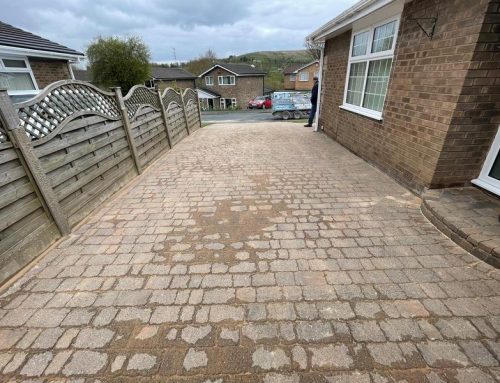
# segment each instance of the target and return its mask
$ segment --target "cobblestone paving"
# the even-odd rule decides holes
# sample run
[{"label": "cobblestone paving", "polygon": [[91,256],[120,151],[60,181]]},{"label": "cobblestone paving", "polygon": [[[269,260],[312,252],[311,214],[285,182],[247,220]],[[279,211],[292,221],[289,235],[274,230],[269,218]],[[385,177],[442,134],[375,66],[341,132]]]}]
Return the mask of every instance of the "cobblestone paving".
[{"label": "cobblestone paving", "polygon": [[244,383],[353,382],[493,382],[500,379],[500,284],[498,271],[472,257],[435,229],[420,213],[418,198],[325,136],[291,123],[207,126],[182,142],[54,249],[0,298],[0,381],[79,381]]}]

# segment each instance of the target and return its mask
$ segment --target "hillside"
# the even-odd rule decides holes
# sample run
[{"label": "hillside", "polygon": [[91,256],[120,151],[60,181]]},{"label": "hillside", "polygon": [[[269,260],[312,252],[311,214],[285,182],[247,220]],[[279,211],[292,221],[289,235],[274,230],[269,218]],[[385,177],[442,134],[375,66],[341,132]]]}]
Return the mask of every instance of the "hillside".
[{"label": "hillside", "polygon": [[287,66],[293,63],[306,63],[313,60],[306,50],[291,50],[289,51],[263,51],[253,52],[235,56],[230,56],[223,61],[232,62],[241,62],[250,63],[265,70],[274,69],[283,69]]},{"label": "hillside", "polygon": [[230,62],[239,62],[251,64],[260,69],[264,70],[267,74],[265,78],[265,86],[272,89],[283,89],[283,69],[295,63],[307,63],[313,60],[307,50],[291,50],[289,51],[261,51],[248,53],[236,56],[231,56],[221,61]]}]

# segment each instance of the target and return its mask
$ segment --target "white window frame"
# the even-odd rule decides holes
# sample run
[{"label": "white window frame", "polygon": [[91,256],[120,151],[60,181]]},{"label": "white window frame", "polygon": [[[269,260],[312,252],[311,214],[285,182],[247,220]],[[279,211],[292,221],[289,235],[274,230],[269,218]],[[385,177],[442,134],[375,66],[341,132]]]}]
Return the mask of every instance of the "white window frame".
[{"label": "white window frame", "polygon": [[[389,82],[394,62],[394,53],[397,42],[398,33],[400,24],[401,15],[399,14],[373,24],[370,27],[354,31],[353,31],[350,42],[349,55],[344,91],[343,103],[340,108],[378,120],[382,120],[383,109],[381,112],[362,107],[365,95],[365,91],[369,66],[370,62],[379,60],[388,59],[392,59],[389,77]],[[366,62],[363,87],[362,90],[360,106],[347,103],[347,94],[351,65],[352,63]],[[374,31],[378,27],[394,21],[396,21],[393,43],[391,49],[381,52],[371,53],[372,48]],[[366,32],[369,32],[366,54],[352,57],[353,44],[355,36]]]},{"label": "white window frame", "polygon": [[296,80],[296,76],[297,78],[296,74],[290,74],[290,82],[295,82]]},{"label": "white window frame", "polygon": [[213,84],[213,77],[211,76],[205,76],[205,84],[208,86],[212,86]]},{"label": "white window frame", "polygon": [[[7,73],[28,73],[30,76],[35,88],[34,90],[7,90],[7,94],[15,96],[20,95],[20,96],[25,95],[35,95],[39,93],[39,89],[33,73],[28,59],[26,56],[20,56],[0,55],[0,72]],[[25,68],[11,68],[5,67],[3,61],[4,59],[11,60],[15,60],[24,61],[26,66]]]},{"label": "white window frame", "polygon": [[[228,75],[224,76],[218,76],[218,85],[223,86],[234,86],[235,84],[235,76],[233,75]],[[225,84],[223,83],[223,79],[224,77],[228,77],[230,78],[230,82],[229,84]]]},{"label": "white window frame", "polygon": [[[309,72],[307,71],[303,71],[299,72],[299,81],[301,82],[305,82],[309,81]],[[303,77],[304,74],[304,79]]]},{"label": "white window frame", "polygon": [[490,192],[500,196],[500,180],[489,176],[489,174],[496,158],[500,155],[500,125],[497,132],[497,133],[489,151],[483,165],[482,169],[478,178],[471,181],[474,184],[489,191]]}]

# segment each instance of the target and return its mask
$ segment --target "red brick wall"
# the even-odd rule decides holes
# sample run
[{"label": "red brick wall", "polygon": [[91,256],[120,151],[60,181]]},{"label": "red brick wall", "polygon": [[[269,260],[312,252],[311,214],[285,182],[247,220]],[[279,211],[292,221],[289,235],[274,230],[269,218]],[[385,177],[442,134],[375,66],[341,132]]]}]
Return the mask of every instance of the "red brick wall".
[{"label": "red brick wall", "polygon": [[71,75],[68,66],[68,62],[63,60],[53,60],[31,57],[29,57],[29,62],[39,89],[43,89],[48,85],[56,81],[62,80],[71,79]]},{"label": "red brick wall", "polygon": [[[383,121],[379,122],[357,114],[339,109],[343,100],[351,31],[327,41],[325,49],[324,80],[320,122],[326,133],[363,158],[375,164],[413,190],[420,191],[425,187],[448,186],[456,184],[458,179],[436,182],[435,173],[442,155],[443,145],[453,147],[454,143],[448,141],[448,130],[454,121],[457,105],[462,94],[462,89],[468,75],[488,0],[477,0],[473,2],[466,0],[414,0],[404,6],[393,66],[383,114]],[[429,39],[410,18],[415,17],[430,17],[438,14],[438,20],[433,38]],[[459,182],[463,184],[470,180],[463,176]]]},{"label": "red brick wall", "polygon": [[[310,91],[314,85],[314,76],[315,72],[319,72],[319,63],[315,63],[305,68],[297,73],[295,85],[295,90],[301,90]],[[303,72],[309,72],[308,81],[300,81],[300,74]]]},{"label": "red brick wall", "polygon": [[293,90],[295,89],[295,85],[296,81],[297,80],[293,81],[290,80],[291,76],[290,74],[286,74],[285,76],[284,74],[284,89],[287,90]]}]

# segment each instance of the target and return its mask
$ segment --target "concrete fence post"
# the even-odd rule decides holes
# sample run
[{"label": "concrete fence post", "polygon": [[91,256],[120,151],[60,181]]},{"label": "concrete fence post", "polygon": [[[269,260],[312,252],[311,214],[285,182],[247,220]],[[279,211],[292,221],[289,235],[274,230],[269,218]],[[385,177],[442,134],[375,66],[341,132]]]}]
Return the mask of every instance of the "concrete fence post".
[{"label": "concrete fence post", "polygon": [[23,128],[19,127],[19,117],[11,102],[6,90],[0,88],[0,116],[5,127],[6,133],[13,145],[32,185],[45,210],[52,218],[59,230],[62,236],[69,234],[71,230],[66,216],[62,208],[47,176],[34,150],[30,139]]},{"label": "concrete fence post", "polygon": [[115,94],[116,101],[120,110],[122,120],[126,134],[129,146],[131,150],[133,160],[138,174],[142,174],[142,168],[136,146],[134,140],[129,118],[128,115],[128,110],[125,105],[123,99],[122,93],[120,87],[114,87],[110,89],[112,89]]},{"label": "concrete fence post", "polygon": [[168,123],[167,114],[163,102],[160,89],[157,89],[157,93],[161,110],[161,112],[165,127],[166,135],[168,143],[170,150],[172,146],[170,135],[168,128]]}]

